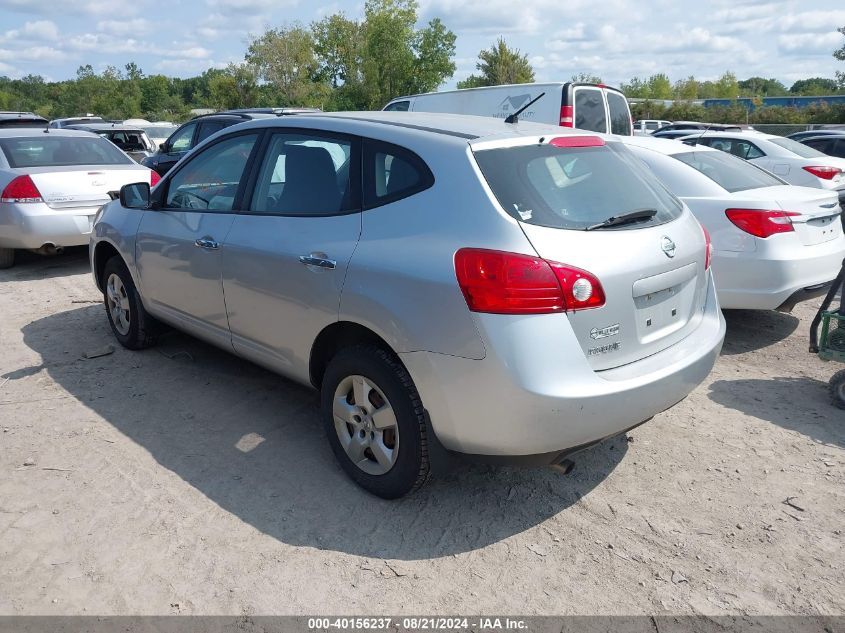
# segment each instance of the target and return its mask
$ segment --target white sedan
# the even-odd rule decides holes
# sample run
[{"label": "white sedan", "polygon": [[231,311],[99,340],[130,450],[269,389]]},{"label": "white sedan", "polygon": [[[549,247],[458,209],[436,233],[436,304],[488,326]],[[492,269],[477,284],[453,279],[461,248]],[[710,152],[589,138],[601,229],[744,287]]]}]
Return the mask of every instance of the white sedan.
[{"label": "white sedan", "polygon": [[691,147],[669,140],[640,137],[627,137],[622,140],[667,186],[672,192],[684,201],[712,237],[714,278],[720,303],[723,308],[791,310],[795,303],[824,294],[839,270],[845,254],[845,242],[836,192],[790,185],[766,171],[736,157],[702,146]]},{"label": "white sedan", "polygon": [[159,179],[157,174],[135,162],[108,140],[85,131],[61,129],[16,128],[0,130],[0,269],[13,266],[16,249],[40,249],[45,252],[52,252],[67,246],[86,245],[89,241],[94,217],[99,208],[110,200],[110,192],[117,192],[125,184],[145,182],[155,185]]},{"label": "white sedan", "polygon": [[753,131],[735,132],[714,132],[692,135],[680,139],[685,143],[693,145],[704,145],[727,152],[733,155],[751,162],[771,172],[790,184],[831,190],[837,193],[840,203],[845,209],[845,159],[829,156],[792,139]]}]

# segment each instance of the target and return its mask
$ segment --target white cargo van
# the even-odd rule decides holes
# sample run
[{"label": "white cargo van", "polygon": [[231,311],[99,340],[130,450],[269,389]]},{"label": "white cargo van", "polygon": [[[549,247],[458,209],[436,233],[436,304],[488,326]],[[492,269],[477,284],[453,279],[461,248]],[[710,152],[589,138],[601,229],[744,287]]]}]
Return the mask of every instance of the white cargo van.
[{"label": "white cargo van", "polygon": [[627,100],[622,92],[617,89],[601,84],[570,82],[515,84],[428,93],[395,98],[384,107],[384,111],[415,111],[478,115],[505,119],[544,92],[542,97],[519,115],[518,119],[606,133],[632,136],[632,120]]}]

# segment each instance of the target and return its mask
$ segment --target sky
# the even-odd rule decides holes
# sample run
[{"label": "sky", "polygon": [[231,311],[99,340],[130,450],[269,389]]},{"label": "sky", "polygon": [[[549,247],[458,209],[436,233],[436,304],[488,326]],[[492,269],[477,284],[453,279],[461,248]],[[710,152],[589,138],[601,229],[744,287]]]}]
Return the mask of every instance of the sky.
[{"label": "sky", "polygon": [[[456,75],[443,86],[449,88],[474,71],[479,50],[490,47],[499,36],[528,56],[538,81],[564,81],[581,72],[597,75],[612,86],[663,71],[674,81],[693,74],[698,80],[714,79],[729,69],[741,79],[753,76],[774,77],[790,86],[795,80],[811,76],[834,77],[835,69],[845,70],[845,65],[831,55],[845,40],[835,29],[845,25],[845,1],[666,0],[420,0],[420,26],[437,16],[457,35]],[[91,64],[96,71],[134,61],[147,73],[186,77],[242,60],[250,37],[293,22],[308,23],[339,11],[357,19],[363,12],[362,0],[89,0],[71,0],[63,5],[54,0],[0,0],[0,75],[15,77],[38,73],[50,81],[73,78],[79,65]]]}]

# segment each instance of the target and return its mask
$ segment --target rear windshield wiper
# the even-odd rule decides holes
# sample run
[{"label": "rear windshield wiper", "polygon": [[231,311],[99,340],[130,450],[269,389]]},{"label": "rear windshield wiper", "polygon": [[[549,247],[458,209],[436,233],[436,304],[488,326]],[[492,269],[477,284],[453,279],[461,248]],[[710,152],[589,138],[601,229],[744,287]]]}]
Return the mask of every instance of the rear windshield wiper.
[{"label": "rear windshield wiper", "polygon": [[586,227],[587,231],[622,225],[650,219],[654,217],[658,212],[656,209],[644,208],[631,211],[617,216],[613,216],[599,223]]}]

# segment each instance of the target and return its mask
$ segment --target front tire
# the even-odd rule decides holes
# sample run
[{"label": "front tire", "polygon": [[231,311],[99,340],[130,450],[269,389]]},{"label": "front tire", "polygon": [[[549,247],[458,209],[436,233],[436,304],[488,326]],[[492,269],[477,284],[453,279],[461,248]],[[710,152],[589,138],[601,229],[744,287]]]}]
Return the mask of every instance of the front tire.
[{"label": "front tire", "polygon": [[120,257],[114,256],[106,263],[103,274],[104,294],[104,303],[109,322],[113,332],[119,343],[128,349],[139,350],[152,346],[155,342],[159,324],[145,310],[128,269]]},{"label": "front tire", "polygon": [[829,380],[829,391],[834,405],[841,409],[845,409],[845,370],[840,370]]},{"label": "front tire", "polygon": [[5,269],[10,268],[14,265],[15,257],[15,250],[10,248],[0,248],[0,269]]},{"label": "front tire", "polygon": [[358,485],[375,495],[387,499],[399,498],[421,487],[429,477],[430,469],[424,409],[419,395],[408,372],[396,358],[379,347],[360,345],[343,349],[331,359],[324,376],[321,389],[321,412],[326,433],[333,451],[342,468]]}]

